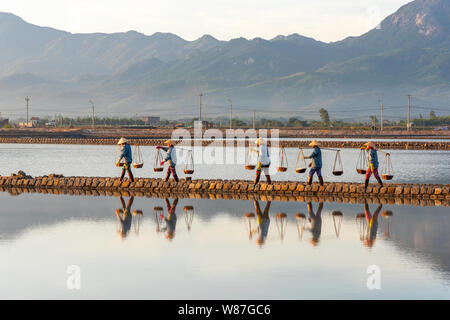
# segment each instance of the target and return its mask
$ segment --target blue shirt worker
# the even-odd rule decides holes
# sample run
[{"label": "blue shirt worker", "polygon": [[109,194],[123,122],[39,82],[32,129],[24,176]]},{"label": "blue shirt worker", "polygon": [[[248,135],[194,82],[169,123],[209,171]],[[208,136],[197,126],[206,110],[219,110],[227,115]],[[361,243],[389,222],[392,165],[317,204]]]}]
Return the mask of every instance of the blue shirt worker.
[{"label": "blue shirt worker", "polygon": [[[122,173],[120,179],[121,182],[125,176],[125,172],[128,172],[128,175],[131,182],[134,182],[134,177],[131,171],[132,155],[131,147],[128,142],[127,139],[122,137],[117,144],[121,146],[121,149],[120,156],[117,162],[117,166],[121,163],[123,164],[122,169]],[[124,162],[120,161],[124,160]]]},{"label": "blue shirt worker", "polygon": [[163,165],[166,161],[169,165],[166,174],[165,181],[169,180],[171,174],[176,182],[180,181],[179,180],[179,179],[176,172],[176,167],[177,161],[176,150],[173,142],[170,138],[169,140],[165,141],[166,146],[157,146],[157,149],[161,149],[165,151],[166,153],[166,158],[159,164]]},{"label": "blue shirt worker", "polygon": [[311,167],[307,181],[308,185],[311,185],[313,180],[313,175],[316,173],[318,177],[320,185],[323,185],[323,180],[321,172],[322,164],[322,155],[321,150],[317,141],[313,140],[309,145],[310,146],[314,148],[314,149],[311,155],[307,156],[305,156],[305,159],[312,159],[310,166]]}]

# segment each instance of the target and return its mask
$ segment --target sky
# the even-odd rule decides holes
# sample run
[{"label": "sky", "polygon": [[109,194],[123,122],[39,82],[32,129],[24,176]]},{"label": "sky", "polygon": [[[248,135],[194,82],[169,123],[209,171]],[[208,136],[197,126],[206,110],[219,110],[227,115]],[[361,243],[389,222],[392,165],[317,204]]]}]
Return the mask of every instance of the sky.
[{"label": "sky", "polygon": [[269,39],[281,34],[285,35],[296,33],[326,42],[338,41],[350,36],[358,36],[374,28],[386,17],[411,0],[38,0],[0,0],[0,11],[12,13],[33,24],[50,27],[75,33],[103,32],[108,33],[134,30],[149,35],[158,32],[172,32],[187,40],[194,40],[205,34],[209,34],[221,40],[227,40],[240,37],[251,39],[257,37]]}]

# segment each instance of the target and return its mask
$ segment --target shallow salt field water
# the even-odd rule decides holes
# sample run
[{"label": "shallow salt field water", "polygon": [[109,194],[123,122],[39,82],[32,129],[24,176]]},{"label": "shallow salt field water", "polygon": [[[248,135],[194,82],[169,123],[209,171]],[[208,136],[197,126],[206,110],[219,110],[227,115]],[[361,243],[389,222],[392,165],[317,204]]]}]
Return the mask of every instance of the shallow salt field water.
[{"label": "shallow salt field water", "polygon": [[[120,176],[120,168],[115,167],[114,163],[116,159],[116,147],[99,145],[45,145],[13,144],[0,144],[0,175],[9,175],[23,169],[28,174],[35,176],[53,173],[62,174],[66,176]],[[446,184],[450,183],[450,151],[420,150],[383,150],[390,153],[395,173],[393,182],[402,183],[425,183]],[[226,151],[215,160],[205,155],[204,157],[210,164],[204,163],[198,158],[193,179],[207,178],[212,179],[238,179],[253,180],[256,171],[249,171],[244,169],[245,153],[244,148],[236,148],[235,153],[241,155],[237,164],[217,164],[213,162],[226,162]],[[325,181],[335,181],[358,182],[364,180],[364,176],[357,174],[355,169],[359,151],[358,149],[342,149],[341,156],[344,168],[344,174],[339,177],[333,176],[331,172],[334,161],[335,152],[323,149],[323,160],[324,166],[322,171]],[[288,171],[284,173],[278,173],[275,169],[278,158],[278,149],[271,150],[273,176],[274,180],[306,181],[307,174],[296,174],[295,171],[298,149],[286,149],[289,165]],[[152,172],[155,152],[155,147],[141,147],[144,159],[144,168],[132,170],[136,177],[155,177],[162,178],[165,174]],[[180,177],[184,177],[183,168],[183,155],[181,150],[178,163],[177,170]],[[385,156],[379,153],[380,167]],[[311,154],[312,149],[304,149],[305,155]],[[208,150],[204,154],[211,154]]]},{"label": "shallow salt field water", "polygon": [[[254,201],[233,200],[179,199],[172,217],[173,237],[169,240],[165,224],[158,225],[156,218],[162,212],[167,219],[168,212],[164,199],[136,197],[131,205],[128,223],[120,223],[115,212],[122,205],[119,197],[90,197],[23,194],[13,197],[6,193],[0,193],[2,208],[0,212],[0,299],[32,298],[51,299],[316,299],[320,298],[357,299],[450,299],[450,218],[447,207],[420,207],[370,204],[366,209],[375,222],[368,237],[368,224],[364,215],[364,204],[324,203],[319,219],[319,203],[312,203],[316,224],[304,219],[297,226],[296,213],[303,213],[308,217],[307,204],[302,202],[271,202],[260,230],[267,226],[267,235],[258,231],[258,223],[255,217],[245,218],[245,212],[257,213]],[[369,266],[379,267],[381,290],[368,290],[367,283]],[[80,290],[68,290],[68,266],[76,266],[80,272]],[[260,200],[257,204],[263,212],[268,203]],[[286,213],[286,219],[276,219],[278,211]],[[156,206],[164,207],[164,212],[154,211]]]}]

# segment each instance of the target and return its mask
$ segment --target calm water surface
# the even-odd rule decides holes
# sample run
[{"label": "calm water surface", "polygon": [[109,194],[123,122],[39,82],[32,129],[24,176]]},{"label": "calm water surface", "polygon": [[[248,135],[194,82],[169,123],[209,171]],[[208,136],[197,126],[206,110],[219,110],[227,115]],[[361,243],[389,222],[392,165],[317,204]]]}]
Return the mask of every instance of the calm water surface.
[{"label": "calm water surface", "polygon": [[[52,298],[75,299],[83,298],[140,299],[278,299],[345,298],[378,299],[401,298],[450,299],[450,219],[448,208],[400,206],[370,204],[366,209],[364,204],[311,203],[312,213],[308,213],[307,203],[299,202],[260,202],[231,200],[169,199],[169,209],[164,199],[142,198],[123,198],[124,206],[119,197],[87,197],[23,194],[13,197],[6,193],[0,193],[2,208],[0,212],[0,298]],[[81,290],[67,290],[67,268],[70,264],[81,267]],[[368,265],[377,265],[381,271],[381,290],[369,290],[366,285]],[[125,208],[131,213],[124,216],[119,209]],[[171,207],[173,212],[169,218],[168,211]]]},{"label": "calm water surface", "polygon": [[[114,166],[116,158],[116,146],[72,145],[36,145],[0,144],[0,175],[7,175],[22,170],[34,176],[56,173],[68,176],[120,176],[120,169]],[[402,150],[384,150],[390,153],[395,174],[392,182],[405,183],[425,183],[446,184],[450,183],[450,151]],[[205,150],[204,159],[210,162],[201,161],[201,157],[197,162],[193,178],[232,179],[253,179],[256,172],[245,170],[245,149],[236,147],[234,162],[239,164],[216,164],[221,163],[226,163],[227,155],[225,151],[216,153]],[[333,176],[332,172],[335,156],[335,151],[323,150],[323,167],[322,171],[325,181],[333,181],[362,182],[365,178],[355,172],[359,149],[342,149],[341,154],[344,170],[344,175],[339,177]],[[306,181],[306,174],[295,174],[298,149],[286,149],[289,170],[284,173],[273,172],[273,179],[278,180]],[[142,147],[144,162],[144,168],[134,170],[135,176],[140,177],[164,177],[164,173],[153,173],[153,166],[155,151],[155,147]],[[278,149],[271,150],[271,156],[274,170],[278,161]],[[178,174],[183,178],[183,154],[179,154]],[[380,166],[385,157],[379,152]],[[305,155],[311,154],[311,149],[304,149]],[[208,159],[207,154],[213,155]]]}]

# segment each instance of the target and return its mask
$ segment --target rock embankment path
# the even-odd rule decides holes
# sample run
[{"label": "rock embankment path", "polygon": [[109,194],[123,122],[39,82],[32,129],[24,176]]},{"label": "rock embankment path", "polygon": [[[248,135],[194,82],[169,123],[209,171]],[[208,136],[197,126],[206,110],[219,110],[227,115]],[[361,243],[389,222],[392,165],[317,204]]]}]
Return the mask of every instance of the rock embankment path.
[{"label": "rock embankment path", "polygon": [[[0,137],[0,143],[19,144],[56,144],[99,145],[116,145],[118,140],[114,138],[72,138],[26,137]],[[450,150],[450,142],[445,141],[437,142],[425,141],[382,141],[376,142],[377,148],[381,149],[390,150],[398,149],[401,150]],[[184,146],[221,146],[248,146],[249,143],[253,143],[253,138],[250,141],[246,140],[204,140],[200,141],[190,140],[184,140],[181,145]],[[360,148],[363,143],[360,141],[337,141],[320,141],[321,147],[328,148]],[[268,146],[281,146],[287,148],[308,148],[310,141],[301,141],[287,140],[274,142],[268,141]],[[131,144],[145,146],[155,146],[164,144],[165,139],[134,138],[129,140]],[[182,142],[175,140],[177,144]]]},{"label": "rock embankment path", "polygon": [[448,206],[450,202],[449,185],[413,184],[402,184],[386,183],[383,188],[376,185],[370,185],[365,192],[363,184],[342,182],[335,183],[331,182],[323,184],[324,186],[314,183],[310,186],[305,183],[287,181],[270,184],[264,183],[255,184],[251,181],[237,180],[188,180],[182,179],[178,182],[171,180],[166,182],[162,179],[146,178],[136,178],[135,183],[127,180],[121,181],[117,178],[107,177],[65,177],[53,174],[48,176],[33,177],[24,175],[0,176],[0,191],[7,191],[15,195],[28,192],[35,192],[57,194],[92,195],[114,195],[127,194],[140,196],[223,199],[241,199],[264,198],[276,200],[303,201],[307,198],[315,197],[338,202],[360,202],[366,200],[384,203],[400,204]]}]

